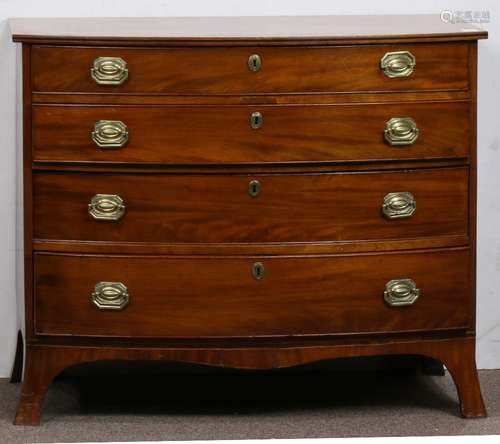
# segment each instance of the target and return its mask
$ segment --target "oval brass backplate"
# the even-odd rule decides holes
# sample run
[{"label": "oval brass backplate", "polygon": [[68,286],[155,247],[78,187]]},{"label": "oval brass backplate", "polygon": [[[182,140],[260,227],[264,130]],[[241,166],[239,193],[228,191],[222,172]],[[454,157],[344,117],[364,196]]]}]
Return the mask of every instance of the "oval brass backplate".
[{"label": "oval brass backplate", "polygon": [[252,265],[252,276],[257,280],[261,280],[264,276],[265,272],[265,268],[262,262],[257,262]]}]

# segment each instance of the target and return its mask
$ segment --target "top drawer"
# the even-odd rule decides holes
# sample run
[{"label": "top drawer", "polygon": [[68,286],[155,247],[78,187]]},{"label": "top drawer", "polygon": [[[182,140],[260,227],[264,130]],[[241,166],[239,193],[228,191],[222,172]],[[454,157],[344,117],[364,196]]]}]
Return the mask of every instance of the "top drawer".
[{"label": "top drawer", "polygon": [[221,47],[157,48],[59,47],[37,46],[32,48],[32,92],[57,93],[171,94],[224,95],[307,93],[370,92],[429,90],[463,90],[468,88],[468,43],[445,43],[441,44],[420,44],[340,47]]}]

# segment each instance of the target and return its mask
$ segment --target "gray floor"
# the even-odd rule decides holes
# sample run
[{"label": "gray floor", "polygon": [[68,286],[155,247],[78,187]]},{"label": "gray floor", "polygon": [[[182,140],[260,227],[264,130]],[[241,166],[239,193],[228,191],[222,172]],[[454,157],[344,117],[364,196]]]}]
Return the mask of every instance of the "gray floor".
[{"label": "gray floor", "polygon": [[414,371],[337,371],[321,368],[275,373],[244,372],[240,373],[157,371],[142,373],[133,368],[114,372],[94,370],[89,373],[65,375],[51,386],[45,404],[42,427],[13,427],[12,422],[21,385],[0,380],[0,443],[171,440],[385,436],[500,434],[500,370],[479,372],[489,415],[486,419],[464,420],[459,417],[456,393],[450,377],[422,376]]}]

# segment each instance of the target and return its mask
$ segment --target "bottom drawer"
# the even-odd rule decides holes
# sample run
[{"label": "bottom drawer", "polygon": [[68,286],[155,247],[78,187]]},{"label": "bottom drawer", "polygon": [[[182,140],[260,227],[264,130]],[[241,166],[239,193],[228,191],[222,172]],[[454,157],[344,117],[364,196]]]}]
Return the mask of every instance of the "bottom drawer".
[{"label": "bottom drawer", "polygon": [[307,257],[206,257],[61,255],[41,253],[35,254],[35,320],[37,334],[57,334],[88,336],[155,337],[174,337],[178,338],[319,335],[355,333],[411,331],[469,327],[473,305],[469,279],[469,252],[466,248],[441,251]]}]

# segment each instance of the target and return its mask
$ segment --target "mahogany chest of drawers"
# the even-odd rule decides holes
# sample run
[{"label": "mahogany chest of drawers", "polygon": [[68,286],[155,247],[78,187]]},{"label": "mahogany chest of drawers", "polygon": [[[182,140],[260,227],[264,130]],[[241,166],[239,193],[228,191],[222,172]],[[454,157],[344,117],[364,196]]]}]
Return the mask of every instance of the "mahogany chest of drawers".
[{"label": "mahogany chest of drawers", "polygon": [[90,361],[152,359],[251,369],[279,368],[340,357],[401,354],[424,355],[443,362],[455,380],[464,417],[485,416],[475,365],[476,78],[477,40],[487,36],[483,31],[442,23],[437,16],[411,17],[283,17],[254,19],[250,30],[247,18],[177,19],[12,19],[13,40],[23,43],[25,283],[27,354],[22,395],[16,419],[17,424],[39,424],[43,397],[52,379],[66,367]]}]

